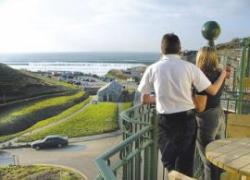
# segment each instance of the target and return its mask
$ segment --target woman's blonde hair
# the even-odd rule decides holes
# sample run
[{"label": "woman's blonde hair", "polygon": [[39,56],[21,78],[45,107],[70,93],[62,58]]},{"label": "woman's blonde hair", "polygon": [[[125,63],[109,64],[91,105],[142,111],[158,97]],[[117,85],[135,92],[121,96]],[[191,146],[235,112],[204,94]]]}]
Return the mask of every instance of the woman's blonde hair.
[{"label": "woman's blonde hair", "polygon": [[210,73],[213,73],[217,68],[218,70],[218,58],[215,49],[210,47],[202,47],[198,52],[196,58],[196,63],[197,67],[199,67],[206,75],[210,75]]}]

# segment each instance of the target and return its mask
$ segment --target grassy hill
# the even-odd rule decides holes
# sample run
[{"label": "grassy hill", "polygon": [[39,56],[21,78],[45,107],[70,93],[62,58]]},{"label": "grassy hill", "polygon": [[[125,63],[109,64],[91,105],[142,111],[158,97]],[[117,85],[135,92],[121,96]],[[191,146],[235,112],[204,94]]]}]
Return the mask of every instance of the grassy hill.
[{"label": "grassy hill", "polygon": [[[54,116],[52,116],[46,119],[44,119],[36,123],[32,126],[29,128],[14,134],[6,135],[0,135],[0,143],[3,142],[4,142],[13,138],[18,137],[26,133],[35,131],[36,130],[40,128],[43,128],[54,123],[70,116],[78,111],[88,104],[91,101],[92,97],[88,97],[88,98],[79,103],[76,104],[71,107],[67,108],[67,109]],[[123,106],[124,108],[128,107],[128,103],[123,103],[127,105]],[[1,120],[0,122],[0,130],[1,128]]]},{"label": "grassy hill", "polygon": [[72,180],[84,180],[84,178],[78,173],[74,171],[60,167],[51,166],[39,165],[30,165],[28,166],[15,166],[1,167],[0,170],[0,179],[7,180],[11,180],[28,179],[32,180],[33,179],[53,179]]},{"label": "grassy hill", "polygon": [[144,72],[146,68],[146,66],[138,66],[136,67],[128,68],[127,70],[113,69],[110,70],[105,76],[109,78],[121,80],[125,80],[129,78],[134,77],[133,73],[135,73],[139,74]]},{"label": "grassy hill", "polygon": [[6,135],[16,133],[24,130],[28,128],[38,122],[45,119],[58,114],[76,104],[82,101],[88,97],[88,96],[84,91],[80,91],[73,94],[61,96],[42,99],[38,101],[26,104],[25,103],[21,106],[16,108],[12,108],[8,109],[5,113],[1,113],[0,120],[0,136],[2,135]]},{"label": "grassy hill", "polygon": [[100,102],[102,103],[92,104],[78,114],[65,121],[45,129],[36,133],[33,133],[29,135],[21,137],[20,141],[31,141],[35,140],[40,139],[48,135],[55,134],[61,134],[70,137],[74,137],[98,134],[111,131],[118,128],[117,122],[118,114],[117,110],[117,105],[116,103],[106,102]]},{"label": "grassy hill", "polygon": [[24,130],[28,128],[38,122],[42,120],[56,115],[87,98],[89,96],[84,91],[70,84],[58,81],[54,79],[45,77],[38,74],[26,71],[21,71],[13,69],[6,65],[0,63],[0,132],[0,136],[5,135],[16,133]]},{"label": "grassy hill", "polygon": [[[106,102],[100,102],[96,104],[91,104],[87,106],[83,111],[73,116],[66,121],[59,123],[49,127],[46,126],[48,122],[52,122],[56,119],[61,119],[59,118],[63,116],[67,116],[68,113],[73,112],[79,109],[79,105],[82,106],[84,102],[71,107],[62,113],[46,120],[42,121],[37,124],[26,130],[26,132],[31,132],[37,128],[42,127],[46,127],[45,128],[40,131],[29,134],[27,136],[23,136],[18,140],[28,142],[43,138],[48,135],[55,134],[61,134],[70,137],[75,137],[84,136],[103,133],[115,130],[118,128],[118,107],[116,103]],[[132,102],[127,102],[125,103],[121,103],[120,108],[120,112],[125,110],[132,106]],[[0,142],[4,140],[4,138],[0,138]]]},{"label": "grassy hill", "polygon": [[21,99],[47,94],[52,94],[54,93],[66,91],[70,89],[75,88],[74,87],[65,83],[60,82],[43,77],[29,72],[16,70],[9,67],[9,66],[0,63],[0,104]]},{"label": "grassy hill", "polygon": [[129,79],[129,76],[123,73],[122,70],[116,69],[111,69],[106,75],[106,77],[115,79],[126,80],[128,77]]}]

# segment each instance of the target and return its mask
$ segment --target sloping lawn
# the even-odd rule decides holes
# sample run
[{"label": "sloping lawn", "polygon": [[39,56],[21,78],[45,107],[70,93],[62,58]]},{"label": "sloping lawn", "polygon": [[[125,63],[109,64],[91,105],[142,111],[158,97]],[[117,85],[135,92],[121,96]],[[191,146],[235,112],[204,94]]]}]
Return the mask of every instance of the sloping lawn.
[{"label": "sloping lawn", "polygon": [[40,121],[33,126],[28,129],[27,128],[27,132],[43,127],[51,123],[55,122],[64,118],[79,110],[84,107],[84,106],[90,102],[91,98],[90,96],[89,98],[88,98],[82,102],[71,107],[67,109],[61,113],[55,116],[48,118],[44,120]]},{"label": "sloping lawn", "polygon": [[43,76],[39,74],[21,70],[21,72],[29,76],[30,77],[31,77],[42,80],[48,84],[49,85],[54,85],[66,87],[70,89],[75,89],[78,87],[76,86],[71,84],[63,81],[58,81],[57,79],[53,78],[49,78],[45,76]]},{"label": "sloping lawn", "polygon": [[48,107],[51,107],[59,105],[64,104],[73,99],[79,98],[85,94],[83,93],[85,92],[81,91],[76,94],[69,96],[65,96],[55,97],[43,100],[42,100],[31,105],[27,107],[25,106],[9,114],[8,114],[4,117],[2,117],[0,123],[4,123],[12,120],[19,116],[24,116],[27,114],[32,113],[39,110],[44,109]]},{"label": "sloping lawn", "polygon": [[18,133],[12,134],[10,135],[0,136],[0,142],[3,142],[11,139],[21,135],[23,134],[34,130],[45,126],[51,123],[55,122],[72,114],[84,107],[87,103],[88,104],[91,99],[91,97],[88,98],[82,102],[71,107],[67,109],[61,113],[57,115],[38,122],[34,125],[27,129]]},{"label": "sloping lawn", "polygon": [[70,119],[66,121],[51,127],[49,127],[42,131],[21,138],[21,141],[31,141],[35,140],[40,139],[48,135],[55,134],[59,134],[64,135],[70,137],[86,136],[87,135],[98,134],[106,132],[111,131],[117,128],[117,104],[115,103],[108,103],[104,102],[102,103],[93,104],[89,106],[85,109],[85,110],[78,114],[74,116]]},{"label": "sloping lawn", "polygon": [[79,174],[70,170],[58,167],[48,166],[44,166],[32,165],[30,166],[12,166],[1,168],[0,169],[0,179],[7,180],[21,180],[28,179],[55,179],[79,180],[83,180],[84,178]]},{"label": "sloping lawn", "polygon": [[82,99],[86,98],[85,92],[84,91],[80,91],[72,95],[62,96],[41,100],[37,102],[15,109],[1,117],[0,118],[0,135],[4,135],[13,134],[24,130],[30,127],[36,123],[44,119],[46,119],[52,116],[54,116],[60,113],[66,109],[81,101]]}]

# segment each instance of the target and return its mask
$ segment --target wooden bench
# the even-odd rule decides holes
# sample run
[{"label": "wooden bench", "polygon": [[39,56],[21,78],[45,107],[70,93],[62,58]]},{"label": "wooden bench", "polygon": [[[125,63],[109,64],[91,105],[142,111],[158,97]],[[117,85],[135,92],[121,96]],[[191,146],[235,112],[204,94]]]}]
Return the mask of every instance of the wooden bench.
[{"label": "wooden bench", "polygon": [[222,175],[222,179],[228,179],[226,180],[232,179],[247,180],[250,178],[250,138],[230,138],[228,139],[223,139],[214,141],[208,144],[206,148],[206,158],[212,163],[216,166],[221,168],[225,170],[226,172]]},{"label": "wooden bench", "polygon": [[250,137],[250,114],[228,114],[227,117],[227,137],[230,138],[239,138]]}]

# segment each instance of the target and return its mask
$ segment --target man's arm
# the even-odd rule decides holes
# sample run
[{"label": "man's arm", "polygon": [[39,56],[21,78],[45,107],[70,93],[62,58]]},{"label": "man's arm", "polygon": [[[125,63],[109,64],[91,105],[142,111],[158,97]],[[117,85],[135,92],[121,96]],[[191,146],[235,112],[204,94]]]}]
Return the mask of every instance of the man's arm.
[{"label": "man's arm", "polygon": [[137,89],[141,94],[141,103],[144,104],[151,104],[155,102],[154,98],[151,94],[150,96],[152,89],[152,81],[150,79],[151,75],[150,68],[149,66],[144,73],[139,85]]},{"label": "man's arm", "polygon": [[206,89],[205,90],[208,94],[212,95],[216,95],[219,90],[221,87],[226,77],[228,77],[230,72],[229,72],[225,70],[223,70],[220,75],[218,79]]},{"label": "man's arm", "polygon": [[154,95],[146,94],[142,94],[141,96],[141,100],[142,104],[155,104],[155,96]]}]

